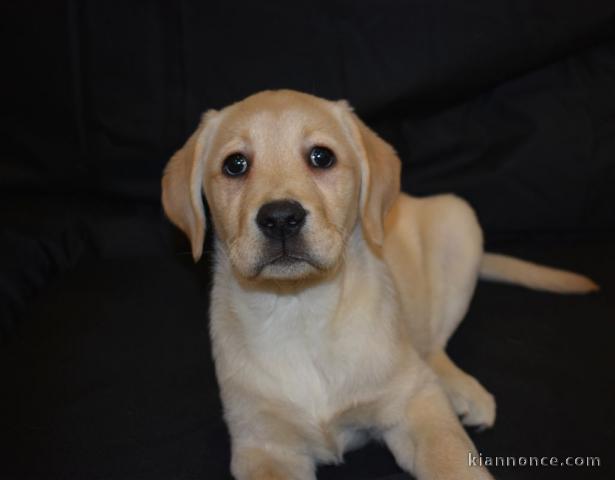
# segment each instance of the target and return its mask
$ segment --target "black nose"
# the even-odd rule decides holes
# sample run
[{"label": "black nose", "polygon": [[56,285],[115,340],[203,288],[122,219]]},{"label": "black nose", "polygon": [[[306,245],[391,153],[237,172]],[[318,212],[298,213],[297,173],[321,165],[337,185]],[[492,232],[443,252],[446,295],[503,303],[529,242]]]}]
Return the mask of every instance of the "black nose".
[{"label": "black nose", "polygon": [[263,234],[269,238],[278,240],[285,239],[295,236],[300,230],[304,224],[307,213],[300,203],[290,200],[280,200],[264,204],[259,210],[256,219],[258,225]]}]

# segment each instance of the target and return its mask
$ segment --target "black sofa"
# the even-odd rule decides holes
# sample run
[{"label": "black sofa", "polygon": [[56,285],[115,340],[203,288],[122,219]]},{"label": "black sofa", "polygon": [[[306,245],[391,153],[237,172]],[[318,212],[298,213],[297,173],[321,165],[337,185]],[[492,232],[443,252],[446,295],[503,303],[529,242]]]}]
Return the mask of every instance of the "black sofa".
[{"label": "black sofa", "polygon": [[[498,397],[498,417],[494,429],[472,435],[482,455],[513,457],[600,457],[600,467],[494,467],[497,479],[615,479],[615,372],[615,26],[615,2],[562,0],[502,2],[301,0],[296,2],[112,1],[27,1],[1,4],[3,61],[0,163],[0,479],[228,479],[229,447],[210,356],[207,323],[210,256],[194,266],[183,237],[163,218],[159,200],[161,171],[166,161],[194,129],[201,111],[217,108],[264,88],[294,88],[329,98],[347,98],[366,122],[397,148],[404,162],[403,188],[416,195],[455,191],[473,204],[484,228],[488,249],[586,273],[602,284],[601,292],[588,296],[558,296],[480,282],[470,312],[449,346],[453,358]],[[347,455],[345,465],[319,468],[318,479],[406,479],[383,446],[373,444]]]}]

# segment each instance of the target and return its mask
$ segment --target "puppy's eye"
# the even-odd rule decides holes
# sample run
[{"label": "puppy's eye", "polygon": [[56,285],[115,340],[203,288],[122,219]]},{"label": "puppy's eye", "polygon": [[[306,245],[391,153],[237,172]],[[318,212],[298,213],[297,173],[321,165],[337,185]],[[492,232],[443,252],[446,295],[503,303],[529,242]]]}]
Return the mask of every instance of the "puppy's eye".
[{"label": "puppy's eye", "polygon": [[309,153],[309,161],[311,165],[316,168],[325,169],[329,168],[333,166],[336,160],[334,153],[329,149],[325,147],[319,146],[314,146]]},{"label": "puppy's eye", "polygon": [[248,159],[243,155],[239,153],[235,153],[230,155],[224,160],[223,167],[223,172],[228,176],[240,176],[246,173],[249,167]]}]

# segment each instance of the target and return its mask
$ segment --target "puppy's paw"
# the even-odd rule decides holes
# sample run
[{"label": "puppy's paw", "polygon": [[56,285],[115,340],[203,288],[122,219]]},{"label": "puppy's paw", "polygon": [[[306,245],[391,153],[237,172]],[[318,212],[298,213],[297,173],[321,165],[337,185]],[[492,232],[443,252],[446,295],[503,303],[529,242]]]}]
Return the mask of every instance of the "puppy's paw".
[{"label": "puppy's paw", "polygon": [[496,413],[496,404],[494,396],[489,393],[476,379],[468,375],[464,375],[458,377],[447,385],[446,391],[455,411],[461,418],[462,423],[467,426],[476,427],[481,430],[492,427],[495,421]]}]

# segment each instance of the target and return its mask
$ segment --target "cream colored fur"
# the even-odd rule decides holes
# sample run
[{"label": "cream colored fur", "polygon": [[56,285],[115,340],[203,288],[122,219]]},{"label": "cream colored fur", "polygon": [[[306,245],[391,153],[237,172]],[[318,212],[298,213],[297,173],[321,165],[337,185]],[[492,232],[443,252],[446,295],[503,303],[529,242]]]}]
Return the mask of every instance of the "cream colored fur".
[{"label": "cream colored fur", "polygon": [[[163,180],[163,204],[169,218],[190,237],[195,260],[201,256],[205,225],[201,192],[207,197],[215,230],[215,268],[211,307],[211,333],[216,369],[232,444],[232,472],[237,480],[314,480],[317,462],[340,462],[345,451],[362,443],[369,434],[385,440],[400,466],[423,480],[491,479],[486,469],[468,466],[468,452],[476,452],[461,424],[489,428],[495,421],[495,399],[472,377],[458,368],[445,353],[446,343],[465,314],[479,276],[559,292],[587,292],[597,287],[585,277],[483,252],[481,231],[471,207],[452,194],[420,199],[399,193],[399,161],[393,149],[362,123],[345,102],[332,102],[289,90],[258,93],[219,112],[209,111],[190,140],[169,162]],[[262,264],[268,243],[256,226],[255,214],[263,203],[283,198],[300,202],[309,213],[301,233],[307,260],[290,265]],[[327,146],[336,154],[337,162],[330,170],[311,169],[305,157],[313,145]],[[250,169],[244,177],[230,178],[222,173],[223,159],[238,151],[250,159]]]}]

